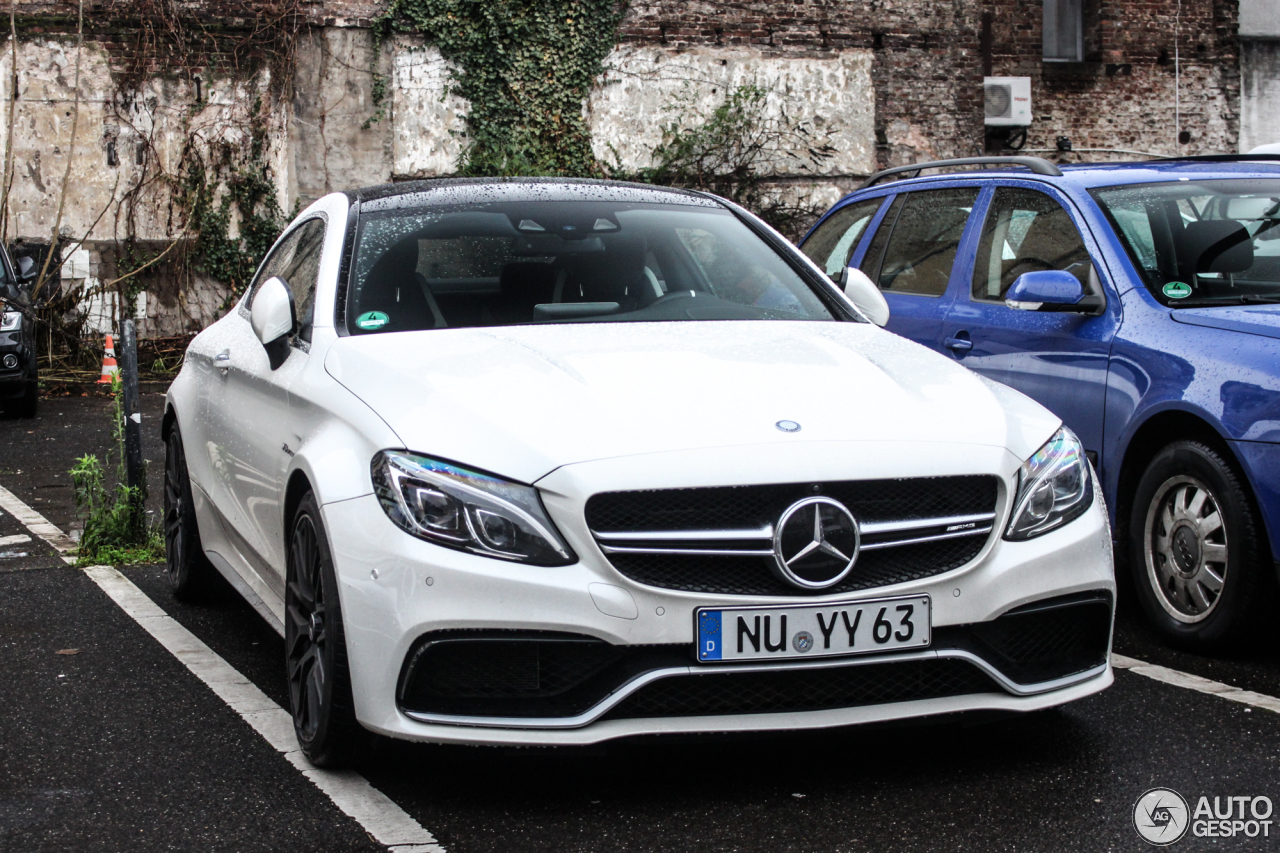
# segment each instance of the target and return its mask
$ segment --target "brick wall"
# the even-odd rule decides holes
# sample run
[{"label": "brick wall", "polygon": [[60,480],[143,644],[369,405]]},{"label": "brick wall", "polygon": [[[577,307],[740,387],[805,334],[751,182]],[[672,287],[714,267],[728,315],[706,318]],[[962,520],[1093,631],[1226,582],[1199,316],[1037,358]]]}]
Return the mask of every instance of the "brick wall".
[{"label": "brick wall", "polygon": [[[1180,17],[1176,0],[1124,2],[1117,0],[1085,0],[1085,61],[1080,63],[1043,63],[1041,6],[1012,0],[989,0],[983,5],[993,14],[991,67],[995,76],[1030,76],[1034,120],[1028,132],[1027,148],[1054,148],[1057,136],[1068,136],[1074,148],[1112,148],[1183,154],[1234,151],[1239,130],[1239,70],[1236,3],[1219,0],[1182,0]],[[1190,134],[1188,143],[1175,144],[1175,39],[1181,75],[1180,98],[1181,128]],[[1099,152],[1090,154],[1092,159],[1107,158]]]}]

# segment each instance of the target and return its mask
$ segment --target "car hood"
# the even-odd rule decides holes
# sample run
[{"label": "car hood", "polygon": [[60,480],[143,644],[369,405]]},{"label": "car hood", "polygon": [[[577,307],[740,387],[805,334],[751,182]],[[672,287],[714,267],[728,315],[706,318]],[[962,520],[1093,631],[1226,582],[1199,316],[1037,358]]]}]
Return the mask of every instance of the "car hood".
[{"label": "car hood", "polygon": [[[944,442],[1004,446],[1023,460],[1051,436],[1061,420],[1019,393],[983,379],[938,354],[870,324],[822,322],[715,322],[579,324],[436,330],[341,337],[326,351],[325,366],[330,375],[375,410],[395,430],[405,448],[529,483],[563,465],[597,459],[709,447],[756,446],[822,441]],[[775,424],[786,419],[800,425],[800,431],[786,433]]]},{"label": "car hood", "polygon": [[1255,305],[1189,309],[1175,309],[1171,315],[1173,320],[1180,323],[1227,330],[1275,338],[1280,338],[1280,305]]}]

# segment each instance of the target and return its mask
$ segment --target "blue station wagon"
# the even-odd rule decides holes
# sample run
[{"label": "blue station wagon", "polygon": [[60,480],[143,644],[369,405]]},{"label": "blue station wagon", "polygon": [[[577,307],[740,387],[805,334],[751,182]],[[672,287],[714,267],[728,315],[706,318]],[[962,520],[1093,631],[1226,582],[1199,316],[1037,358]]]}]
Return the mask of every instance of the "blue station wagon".
[{"label": "blue station wagon", "polygon": [[[888,328],[1028,395],[1055,412],[1083,440],[1110,507],[1119,566],[1127,566],[1146,615],[1171,641],[1203,650],[1237,642],[1262,620],[1280,564],[1280,165],[1278,156],[1223,157],[1059,167],[1035,157],[978,158],[902,167],[877,174],[827,212],[802,241],[801,249],[836,280],[875,283],[890,307]],[[919,177],[923,169],[995,164],[990,168]],[[881,184],[893,172],[908,177]]]}]

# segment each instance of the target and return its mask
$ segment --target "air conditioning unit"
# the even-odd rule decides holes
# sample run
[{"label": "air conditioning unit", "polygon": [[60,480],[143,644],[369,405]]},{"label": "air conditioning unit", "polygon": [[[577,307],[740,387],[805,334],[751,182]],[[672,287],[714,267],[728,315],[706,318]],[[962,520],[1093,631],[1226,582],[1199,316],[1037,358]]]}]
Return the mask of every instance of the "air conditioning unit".
[{"label": "air conditioning unit", "polygon": [[984,77],[984,86],[985,124],[989,126],[1026,126],[1030,124],[1032,115],[1030,77]]}]

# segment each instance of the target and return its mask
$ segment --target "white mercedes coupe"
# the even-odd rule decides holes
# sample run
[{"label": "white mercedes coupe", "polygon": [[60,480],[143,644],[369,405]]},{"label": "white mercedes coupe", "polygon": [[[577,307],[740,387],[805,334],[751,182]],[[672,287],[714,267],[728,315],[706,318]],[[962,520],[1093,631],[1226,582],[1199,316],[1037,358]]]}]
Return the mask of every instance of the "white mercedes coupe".
[{"label": "white mercedes coupe", "polygon": [[571,745],[641,734],[812,729],[970,711],[1031,712],[1107,688],[1114,593],[1110,530],[1093,472],[1077,438],[1041,405],[878,327],[888,316],[883,297],[854,269],[834,282],[761,220],[711,195],[609,182],[520,179],[422,181],[333,194],[309,206],[281,236],[236,307],[194,339],[167,398],[164,525],[171,587],[180,598],[198,596],[216,569],[283,635],[293,718],[301,748],[316,766],[352,763],[376,735],[438,743]]}]

